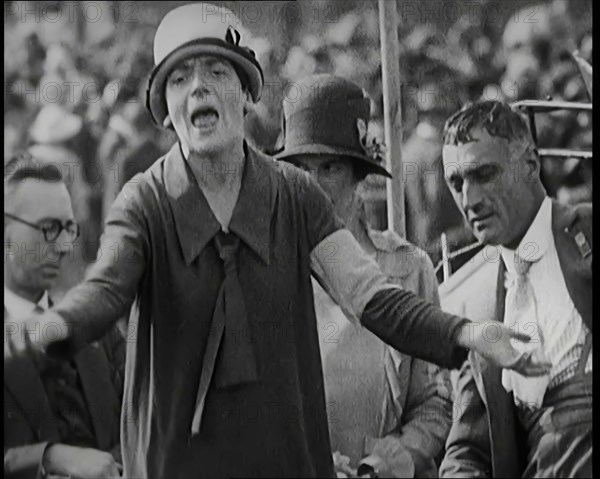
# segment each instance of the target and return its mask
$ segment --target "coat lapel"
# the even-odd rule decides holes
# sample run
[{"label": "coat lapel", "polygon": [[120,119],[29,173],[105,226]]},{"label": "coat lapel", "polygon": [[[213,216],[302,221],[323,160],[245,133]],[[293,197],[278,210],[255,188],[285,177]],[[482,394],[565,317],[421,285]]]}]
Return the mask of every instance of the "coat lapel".
[{"label": "coat lapel", "polygon": [[[592,306],[593,302],[592,281],[592,270],[591,266],[592,258],[591,239],[592,226],[579,216],[576,209],[568,207],[557,202],[553,202],[553,233],[559,261],[569,295],[587,327],[592,331]],[[586,249],[589,245],[589,255]],[[582,246],[577,246],[580,241]]]},{"label": "coat lapel", "polygon": [[[59,441],[58,426],[50,405],[38,371],[32,359],[28,356],[5,357],[4,364],[4,384],[16,400],[16,407],[20,408],[29,422],[39,441]],[[8,320],[8,311],[4,306],[4,320]]]},{"label": "coat lapel", "polygon": [[29,422],[39,441],[59,441],[58,426],[50,405],[38,372],[31,358],[26,357],[17,357],[5,358],[4,365],[4,384],[16,400],[16,404],[22,411]]},{"label": "coat lapel", "polygon": [[408,386],[410,379],[410,358],[403,358],[390,347],[385,347],[384,352],[384,365],[386,385],[382,407],[382,418],[380,422],[379,433],[379,438],[392,433],[401,424],[404,406],[406,401]]},{"label": "coat lapel", "polygon": [[118,410],[119,404],[110,379],[110,373],[106,356],[101,348],[94,343],[82,350],[75,357],[75,361],[83,389],[84,395],[92,421],[99,449],[109,449],[112,445],[113,411],[116,406]]}]

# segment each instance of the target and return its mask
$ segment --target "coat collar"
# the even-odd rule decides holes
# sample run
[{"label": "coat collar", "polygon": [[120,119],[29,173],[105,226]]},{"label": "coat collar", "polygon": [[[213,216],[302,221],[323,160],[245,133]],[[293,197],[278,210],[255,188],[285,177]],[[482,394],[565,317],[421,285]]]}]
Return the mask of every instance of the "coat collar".
[{"label": "coat collar", "polygon": [[[187,161],[183,156],[180,145],[176,143],[167,154],[165,162],[165,184],[174,218],[176,231],[186,264],[189,265],[203,250],[207,244],[221,228],[197,182]],[[277,171],[273,159],[259,153],[244,142],[245,162],[240,193],[228,228],[234,233],[268,265],[269,259],[270,226],[277,186],[274,175]]]}]

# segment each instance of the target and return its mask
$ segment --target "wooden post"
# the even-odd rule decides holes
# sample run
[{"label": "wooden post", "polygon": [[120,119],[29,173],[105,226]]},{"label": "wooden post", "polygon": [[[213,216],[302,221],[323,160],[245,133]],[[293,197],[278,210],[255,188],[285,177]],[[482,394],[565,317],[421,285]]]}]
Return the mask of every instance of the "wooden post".
[{"label": "wooden post", "polygon": [[451,273],[450,264],[450,254],[447,237],[446,233],[441,233],[441,240],[443,272],[443,281],[447,281],[450,277]]},{"label": "wooden post", "polygon": [[388,228],[402,236],[406,238],[404,204],[404,191],[401,156],[402,132],[401,105],[401,92],[399,64],[399,53],[397,0],[379,0],[379,15],[381,48],[385,138],[386,152],[386,166],[393,176],[392,180],[387,180],[387,186]]}]

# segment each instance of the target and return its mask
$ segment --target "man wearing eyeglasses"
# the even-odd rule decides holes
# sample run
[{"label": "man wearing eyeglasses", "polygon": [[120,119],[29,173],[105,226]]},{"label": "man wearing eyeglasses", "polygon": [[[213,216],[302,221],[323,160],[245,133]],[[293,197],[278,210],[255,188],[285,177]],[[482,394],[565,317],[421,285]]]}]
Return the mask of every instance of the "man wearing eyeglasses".
[{"label": "man wearing eyeglasses", "polygon": [[[52,359],[45,355],[14,357],[4,361],[4,473],[11,478],[62,477],[117,477],[120,473],[119,421],[125,351],[123,338],[116,331],[100,341],[83,349],[71,360]],[[70,196],[59,169],[51,164],[42,165],[25,152],[14,157],[5,167],[4,258],[4,315],[5,337],[9,332],[12,340],[19,340],[23,326],[19,319],[34,311],[40,312],[52,306],[50,293],[59,278],[61,266],[79,233],[79,225],[75,222]],[[52,336],[51,327],[34,333]]]}]

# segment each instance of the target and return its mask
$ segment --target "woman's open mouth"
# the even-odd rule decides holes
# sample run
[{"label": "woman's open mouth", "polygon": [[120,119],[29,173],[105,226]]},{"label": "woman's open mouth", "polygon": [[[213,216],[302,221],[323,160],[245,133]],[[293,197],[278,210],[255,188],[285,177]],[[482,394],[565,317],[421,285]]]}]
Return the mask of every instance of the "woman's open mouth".
[{"label": "woman's open mouth", "polygon": [[194,111],[191,116],[191,122],[194,127],[201,129],[206,129],[211,128],[215,126],[219,119],[219,115],[216,109],[206,106],[207,107],[202,107]]}]

